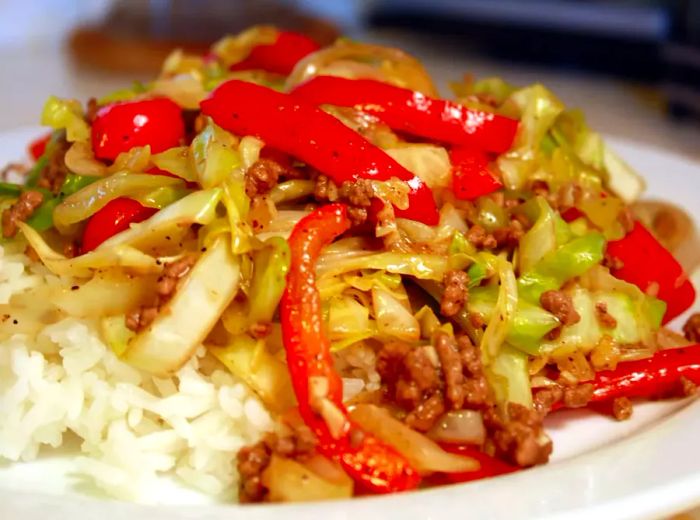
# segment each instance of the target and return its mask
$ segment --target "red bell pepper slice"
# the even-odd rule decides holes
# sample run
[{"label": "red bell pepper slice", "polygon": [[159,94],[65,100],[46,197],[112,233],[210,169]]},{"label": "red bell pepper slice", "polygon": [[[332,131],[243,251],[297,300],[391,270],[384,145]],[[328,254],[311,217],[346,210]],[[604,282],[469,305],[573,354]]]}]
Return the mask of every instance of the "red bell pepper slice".
[{"label": "red bell pepper slice", "polygon": [[34,140],[29,144],[28,149],[29,154],[32,159],[37,160],[44,154],[47,145],[52,135],[51,131],[49,133]]},{"label": "red bell pepper slice", "polygon": [[[320,295],[316,286],[315,266],[321,249],[350,228],[346,205],[337,203],[320,207],[301,220],[294,228],[289,239],[291,261],[285,290],[280,305],[280,317],[288,367],[302,418],[318,437],[318,449],[321,453],[338,461],[363,490],[378,493],[387,493],[412,489],[418,485],[420,477],[403,456],[387,445],[365,432],[351,422],[342,401],[342,380],[335,370],[328,338],[324,335]],[[343,429],[332,432],[327,421],[319,413],[318,397],[309,389],[315,380],[324,387],[324,401],[335,411],[335,420],[340,421]]]},{"label": "red bell pepper slice", "polygon": [[318,108],[298,100],[291,96],[260,85],[239,80],[231,80],[219,86],[206,100],[201,102],[202,113],[209,116],[222,128],[239,135],[253,135],[263,140],[266,145],[282,151],[305,162],[331,178],[337,184],[362,178],[385,181],[395,177],[406,182],[410,188],[408,210],[395,210],[396,216],[419,221],[429,225],[436,225],[440,219],[431,189],[418,177],[407,170],[382,150],[332,116]]},{"label": "red bell pepper slice", "polygon": [[102,107],[97,113],[92,125],[92,144],[95,157],[99,159],[114,160],[119,154],[137,146],[150,146],[151,152],[155,154],[180,145],[185,136],[185,128],[181,108],[168,98],[155,98],[144,100],[119,102]]},{"label": "red bell pepper slice", "polygon": [[489,170],[489,156],[484,152],[473,148],[463,147],[456,147],[449,152],[452,169],[452,186],[456,197],[463,200],[472,200],[496,191],[503,187],[502,182]]},{"label": "red bell pepper slice", "polygon": [[252,48],[249,55],[241,61],[230,66],[230,70],[246,70],[255,69],[283,75],[289,75],[299,61],[309,54],[318,50],[320,46],[312,39],[302,34],[288,31],[280,31],[274,43],[258,45]]},{"label": "red bell pepper slice", "polygon": [[84,230],[81,242],[81,253],[84,254],[93,250],[103,242],[120,232],[128,229],[131,223],[141,222],[156,213],[158,209],[146,207],[133,199],[125,198],[118,198],[109,202],[89,219]]},{"label": "red bell pepper slice", "polygon": [[[646,398],[663,397],[678,391],[681,387],[680,378],[684,377],[700,386],[700,345],[695,344],[690,346],[660,350],[650,357],[645,359],[620,363],[614,370],[597,372],[592,383],[594,387],[593,395],[590,404],[608,402],[620,397],[635,398]],[[556,410],[564,407],[563,402],[557,402],[551,409]]]},{"label": "red bell pepper slice", "polygon": [[614,276],[637,286],[644,292],[653,294],[668,304],[664,318],[664,324],[688,309],[694,303],[696,294],[693,286],[680,264],[673,256],[640,222],[636,222],[632,231],[619,241],[608,242],[607,251],[608,256],[621,262],[621,267],[611,268],[611,272]]},{"label": "red bell pepper slice", "polygon": [[376,116],[392,128],[414,135],[450,144],[470,146],[489,152],[502,153],[510,149],[518,127],[518,121],[490,112],[475,110],[451,101],[429,97],[419,92],[395,86],[380,81],[365,79],[350,79],[328,76],[317,76],[298,86],[292,91],[292,95],[311,103],[353,107]]}]

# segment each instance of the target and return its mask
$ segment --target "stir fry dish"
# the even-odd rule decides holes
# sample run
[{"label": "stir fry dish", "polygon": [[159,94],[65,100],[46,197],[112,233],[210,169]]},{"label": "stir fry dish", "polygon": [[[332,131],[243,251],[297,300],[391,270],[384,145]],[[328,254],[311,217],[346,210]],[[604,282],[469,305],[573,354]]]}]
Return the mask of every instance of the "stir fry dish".
[{"label": "stir fry dish", "polygon": [[173,51],[158,78],[85,102],[49,97],[40,120],[51,131],[30,145],[31,166],[8,165],[0,189],[3,238],[0,251],[0,458],[26,462],[63,445],[74,446],[76,478],[111,496],[146,502],[163,474],[211,496],[244,502],[321,500],[397,492],[488,478],[547,463],[554,448],[543,423],[547,415],[582,406],[622,421],[632,414],[633,401],[692,395],[700,377],[700,314],[689,319],[682,334],[664,326],[695,303],[695,290],[658,228],[640,220],[635,207],[645,187],[642,179],[572,110],[541,84],[519,88],[496,78],[455,80],[451,99],[441,96],[422,64],[400,50],[341,39],[325,49],[301,34],[262,25],[219,41],[205,57]]}]

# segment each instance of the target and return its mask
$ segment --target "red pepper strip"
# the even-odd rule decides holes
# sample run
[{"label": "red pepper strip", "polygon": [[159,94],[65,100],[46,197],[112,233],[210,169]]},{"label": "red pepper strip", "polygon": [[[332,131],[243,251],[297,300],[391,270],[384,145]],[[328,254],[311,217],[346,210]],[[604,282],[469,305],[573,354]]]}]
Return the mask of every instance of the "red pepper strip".
[{"label": "red pepper strip", "polygon": [[441,485],[461,483],[473,481],[511,473],[521,469],[484,453],[475,447],[471,446],[442,443],[441,447],[446,451],[473,458],[479,462],[480,468],[475,471],[460,473],[440,473],[432,475],[425,480],[428,485]]},{"label": "red pepper strip", "polygon": [[[700,345],[696,344],[687,347],[671,348],[656,352],[652,357],[645,359],[620,363],[615,370],[597,372],[593,381],[594,391],[590,404],[607,402],[619,397],[638,398],[650,398],[668,396],[681,389],[680,377],[684,377],[700,386]],[[552,409],[556,410],[564,407],[563,402],[557,402]]]},{"label": "red pepper strip", "polygon": [[337,184],[362,178],[384,181],[395,177],[406,182],[410,189],[408,210],[395,210],[396,216],[420,221],[428,225],[436,225],[440,219],[431,189],[418,177],[407,170],[379,148],[329,114],[316,107],[269,88],[240,80],[230,80],[217,88],[201,105],[202,113],[211,117],[221,127],[236,134],[258,136],[267,145],[287,153],[314,167],[329,177]]},{"label": "red pepper strip", "polygon": [[28,150],[30,157],[36,161],[40,157],[44,154],[47,145],[52,135],[51,131],[49,133],[34,140],[28,145]]},{"label": "red pepper strip", "polygon": [[249,55],[241,61],[230,66],[230,70],[249,70],[253,69],[262,70],[286,76],[291,73],[298,61],[313,52],[317,51],[320,47],[314,40],[300,33],[285,31],[280,31],[274,43],[258,45],[253,47]]},{"label": "red pepper strip", "polygon": [[667,308],[664,317],[664,324],[680,314],[691,306],[695,300],[695,290],[679,262],[656,239],[641,223],[636,222],[632,231],[621,240],[608,243],[607,250],[608,257],[622,261],[622,268],[611,268],[611,272],[614,276],[637,286],[644,292],[652,294],[667,303]]},{"label": "red pepper strip", "polygon": [[452,167],[452,187],[456,197],[463,200],[472,200],[501,189],[504,184],[489,170],[489,156],[484,152],[473,148],[463,147],[455,147],[450,152],[450,159]]},{"label": "red pepper strip", "polygon": [[[416,471],[401,454],[351,423],[342,401],[342,381],[334,368],[329,341],[322,331],[323,327],[320,295],[316,286],[315,266],[322,249],[350,227],[346,205],[336,203],[321,207],[303,218],[294,228],[289,239],[291,263],[286,286],[280,305],[280,316],[288,367],[302,418],[318,437],[318,448],[321,453],[340,462],[345,470],[363,490],[376,493],[387,493],[412,489],[418,485],[420,478]],[[331,432],[328,424],[317,412],[318,397],[310,394],[310,385],[319,381],[325,388],[325,400],[338,415],[337,420],[344,426],[341,431]]]},{"label": "red pepper strip", "polygon": [[114,235],[129,228],[130,224],[145,220],[157,212],[155,208],[145,207],[135,200],[127,198],[118,198],[109,202],[89,219],[84,230],[81,242],[81,253],[84,254],[93,250],[103,242]]},{"label": "red pepper strip", "polygon": [[429,97],[419,92],[391,85],[380,81],[365,79],[356,80],[329,76],[317,76],[298,86],[292,91],[292,95],[318,105],[323,104],[352,107],[376,116],[392,128],[414,135],[456,145],[471,146],[488,152],[503,153],[511,148],[518,126],[518,121],[490,112],[475,110],[451,101]]}]

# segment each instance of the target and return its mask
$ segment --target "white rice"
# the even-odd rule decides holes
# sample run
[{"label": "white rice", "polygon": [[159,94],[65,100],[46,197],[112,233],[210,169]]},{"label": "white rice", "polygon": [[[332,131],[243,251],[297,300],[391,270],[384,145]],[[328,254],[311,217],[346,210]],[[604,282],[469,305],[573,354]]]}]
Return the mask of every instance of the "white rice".
[{"label": "white rice", "polygon": [[[208,494],[235,498],[236,485],[235,454],[242,446],[257,441],[262,433],[272,428],[272,418],[249,389],[207,355],[204,348],[172,378],[155,378],[120,361],[100,339],[95,321],[64,318],[47,326],[34,337],[18,333],[0,342],[0,460],[25,461],[34,459],[42,452],[62,445],[70,431],[82,440],[76,458],[76,471],[113,497],[146,502],[160,474],[169,474],[191,487]],[[50,277],[30,271],[25,254],[6,252],[0,246],[0,303],[8,303],[12,295],[43,283],[52,283]]]}]

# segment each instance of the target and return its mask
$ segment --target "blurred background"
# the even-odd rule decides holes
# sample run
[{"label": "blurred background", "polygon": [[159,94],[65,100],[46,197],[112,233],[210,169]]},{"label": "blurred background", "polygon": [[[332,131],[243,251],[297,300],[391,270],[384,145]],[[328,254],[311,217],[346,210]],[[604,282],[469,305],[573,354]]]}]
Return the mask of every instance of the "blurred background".
[{"label": "blurred background", "polygon": [[254,23],[275,23],[285,28],[302,30],[322,42],[330,42],[340,34],[401,47],[421,58],[447,95],[446,82],[469,73],[477,77],[497,75],[519,85],[540,80],[553,89],[566,103],[585,109],[591,125],[607,134],[623,137],[700,159],[700,0],[0,0],[0,131],[37,123],[44,99],[51,94],[87,99],[152,76],[169,50],[176,46],[198,52],[227,32],[236,32]]}]

